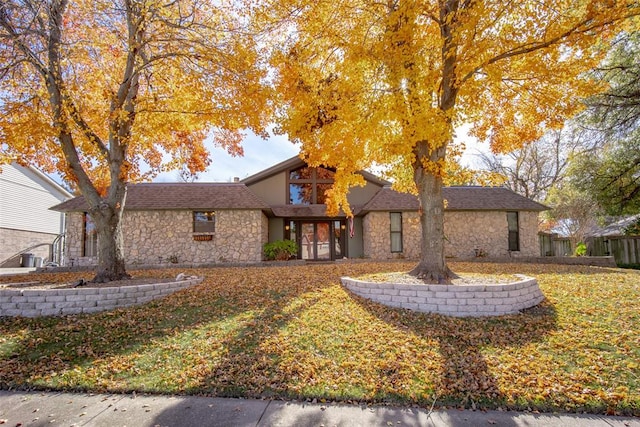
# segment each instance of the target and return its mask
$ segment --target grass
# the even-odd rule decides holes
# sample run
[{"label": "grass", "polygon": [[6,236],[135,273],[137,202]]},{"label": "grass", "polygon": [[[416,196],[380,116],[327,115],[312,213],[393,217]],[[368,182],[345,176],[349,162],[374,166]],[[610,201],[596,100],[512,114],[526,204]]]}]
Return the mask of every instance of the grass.
[{"label": "grass", "polygon": [[[640,415],[640,275],[637,271],[573,266],[519,264],[451,263],[453,271],[475,275],[520,273],[536,277],[547,300],[540,305],[521,314],[489,318],[462,319],[389,308],[352,295],[339,284],[339,277],[410,269],[411,263],[358,263],[287,267],[223,268],[185,271],[207,277],[202,284],[146,305],[96,314],[40,319],[0,318],[0,388],[54,389],[99,392],[141,392],[415,404],[430,407],[435,399],[436,406],[518,409]],[[143,274],[174,275],[179,271],[160,270]],[[68,274],[46,278],[69,280]]]}]

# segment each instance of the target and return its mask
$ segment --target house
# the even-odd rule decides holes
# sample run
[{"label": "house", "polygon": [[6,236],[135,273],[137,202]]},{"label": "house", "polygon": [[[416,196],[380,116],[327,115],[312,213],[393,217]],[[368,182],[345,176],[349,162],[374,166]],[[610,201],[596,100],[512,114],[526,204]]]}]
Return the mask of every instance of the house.
[{"label": "house", "polygon": [[15,163],[0,166],[0,267],[21,267],[25,252],[32,255],[33,259],[40,258],[44,261],[56,259],[56,253],[52,246],[65,229],[65,216],[59,212],[51,211],[50,207],[70,198],[71,194],[46,175],[34,167],[25,167]]},{"label": "house", "polygon": [[[285,239],[295,240],[298,246],[298,258],[306,260],[335,260],[345,258],[369,258],[374,259],[415,258],[419,256],[420,228],[417,197],[391,190],[390,183],[367,172],[362,172],[366,186],[353,188],[348,197],[354,216],[351,220],[343,214],[333,217],[327,216],[323,193],[331,186],[334,172],[329,169],[308,167],[300,158],[294,157],[243,180],[231,183],[152,183],[129,185],[123,225],[126,258],[129,265],[175,262],[203,265],[223,263],[253,263],[262,261],[263,243]],[[448,205],[445,213],[446,255],[451,258],[537,256],[539,251],[537,232],[539,212],[548,208],[504,188],[484,187],[450,187],[443,190]],[[96,262],[95,234],[83,197],[78,197],[52,208],[67,213],[67,257],[76,265],[90,265]]]},{"label": "house", "polygon": [[634,232],[640,224],[640,214],[637,214],[618,219],[603,226],[595,226],[585,233],[585,238],[594,237],[615,237],[631,235],[636,235],[639,233]]},{"label": "house", "polygon": [[622,219],[602,227],[594,227],[585,235],[585,242],[587,246],[587,254],[591,256],[613,256],[618,265],[640,264],[640,236],[638,232],[638,228],[640,224],[640,214],[636,214]]}]

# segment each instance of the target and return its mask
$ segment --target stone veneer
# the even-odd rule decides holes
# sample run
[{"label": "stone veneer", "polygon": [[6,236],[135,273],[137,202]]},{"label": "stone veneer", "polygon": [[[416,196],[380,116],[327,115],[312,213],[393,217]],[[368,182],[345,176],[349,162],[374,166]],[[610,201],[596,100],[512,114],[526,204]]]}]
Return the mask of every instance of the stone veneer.
[{"label": "stone veneer", "polygon": [[[260,262],[262,258],[262,247],[268,238],[268,218],[259,210],[216,210],[215,233],[194,233],[192,211],[180,210],[155,210],[153,211],[124,211],[123,228],[125,247],[125,258],[128,265],[155,265],[172,262],[181,264],[200,265],[208,265],[222,263],[247,263]],[[95,265],[98,260],[94,257],[83,257],[82,241],[83,223],[82,213],[72,213],[67,215],[67,258],[71,265]],[[193,239],[198,236],[211,236],[211,240],[198,241]]]},{"label": "stone veneer", "polygon": [[69,315],[85,313],[93,313],[146,303],[202,282],[203,278],[195,278],[186,280],[164,283],[128,286],[92,288],[36,289],[0,289],[0,316],[18,316],[29,317]]},{"label": "stone veneer", "polygon": [[523,309],[535,306],[545,299],[535,278],[518,275],[522,280],[514,283],[502,284],[468,285],[439,285],[382,283],[368,282],[347,277],[342,278],[343,285],[357,295],[388,306],[428,313],[435,313],[457,317],[496,316],[516,313]]},{"label": "stone veneer", "polygon": [[[445,238],[445,257],[466,259],[476,257],[476,249],[481,250],[485,256],[492,258],[523,257],[539,256],[539,249],[537,232],[538,222],[538,212],[519,211],[519,225],[520,251],[514,252],[508,251],[508,240],[507,215],[505,211],[446,211],[444,220]],[[390,253],[390,225],[389,212],[371,212],[366,215],[363,221],[364,251],[365,256],[372,259],[385,259],[400,258],[415,259],[419,257],[420,249],[420,234],[421,230],[418,213],[413,211],[404,211],[402,217],[403,253]]]},{"label": "stone veneer", "polygon": [[391,253],[390,220],[390,216],[389,212],[370,212],[363,218],[363,236],[364,256],[373,259],[409,258],[414,259],[419,257],[420,251],[421,226],[417,212],[402,212],[402,229],[403,249],[403,253]]}]

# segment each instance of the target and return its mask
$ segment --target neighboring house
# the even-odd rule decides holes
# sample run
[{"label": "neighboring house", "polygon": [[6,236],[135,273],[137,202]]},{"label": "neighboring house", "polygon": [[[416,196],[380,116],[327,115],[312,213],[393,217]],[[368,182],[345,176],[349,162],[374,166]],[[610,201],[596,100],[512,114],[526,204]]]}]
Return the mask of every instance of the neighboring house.
[{"label": "neighboring house", "polygon": [[45,261],[52,260],[54,254],[52,246],[57,237],[63,233],[65,228],[64,215],[58,212],[50,211],[50,207],[72,197],[72,195],[50,178],[35,168],[21,166],[15,163],[0,166],[0,267],[20,267],[23,253],[29,253]]},{"label": "neighboring house", "polygon": [[591,256],[613,256],[617,264],[621,265],[626,264],[640,264],[640,235],[637,234],[627,235],[628,229],[640,221],[640,214],[636,214],[622,219],[603,227],[595,227],[586,234],[585,238],[585,242],[587,246],[587,254]]},{"label": "neighboring house", "polygon": [[640,213],[635,215],[626,217],[618,220],[602,227],[598,226],[594,227],[586,233],[586,237],[616,237],[623,236],[627,235],[627,229],[637,223],[640,219]]},{"label": "neighboring house", "polygon": [[[419,257],[420,235],[417,197],[392,191],[388,182],[364,171],[365,186],[352,188],[348,197],[355,217],[351,220],[343,214],[333,217],[326,216],[323,193],[331,186],[334,172],[324,168],[310,168],[297,156],[240,181],[232,183],[158,183],[129,185],[123,225],[126,258],[129,265],[174,262],[202,265],[230,262],[250,263],[262,261],[262,247],[264,243],[283,239],[295,240],[298,245],[298,258],[308,260],[334,260],[344,258],[369,258],[374,259],[415,258]],[[539,251],[537,233],[538,213],[548,208],[504,188],[466,187],[444,188],[447,207],[445,215],[446,255],[451,258],[537,256]],[[67,248],[69,260],[80,265],[96,263],[95,236],[84,200],[81,196],[53,208],[67,213]]]}]

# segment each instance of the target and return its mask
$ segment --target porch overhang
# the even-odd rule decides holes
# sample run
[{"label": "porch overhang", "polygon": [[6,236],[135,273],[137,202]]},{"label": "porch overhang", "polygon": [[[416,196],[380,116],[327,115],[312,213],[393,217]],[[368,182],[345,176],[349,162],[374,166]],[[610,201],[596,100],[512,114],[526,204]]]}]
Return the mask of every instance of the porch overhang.
[{"label": "porch overhang", "polygon": [[[322,204],[316,204],[312,205],[289,205],[271,206],[271,211],[275,217],[289,218],[293,219],[298,218],[346,218],[345,213],[341,210],[337,216],[329,217],[326,212],[326,205]],[[356,216],[362,211],[362,206],[352,206],[351,209],[354,216]]]}]

